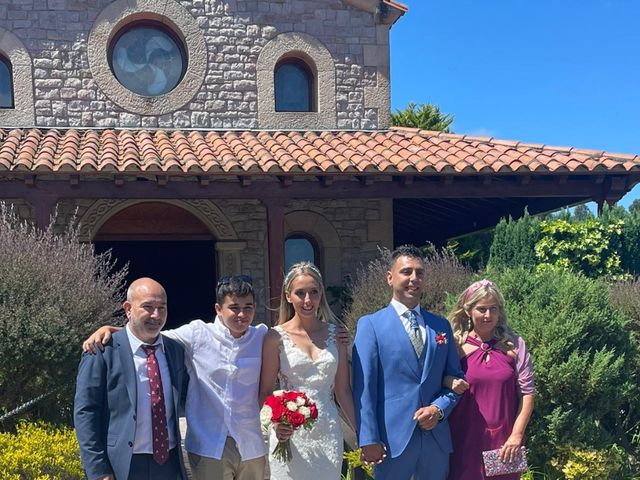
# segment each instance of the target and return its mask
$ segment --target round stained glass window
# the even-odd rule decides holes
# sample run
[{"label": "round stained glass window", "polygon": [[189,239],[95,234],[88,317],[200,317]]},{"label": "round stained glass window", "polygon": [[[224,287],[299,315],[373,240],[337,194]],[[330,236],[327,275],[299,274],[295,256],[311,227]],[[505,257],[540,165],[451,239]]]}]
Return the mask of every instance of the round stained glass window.
[{"label": "round stained glass window", "polygon": [[140,25],[127,29],[114,40],[111,56],[111,66],[117,80],[128,89],[143,96],[156,96],[168,93],[178,85],[183,76],[186,69],[186,58],[184,50],[177,40],[162,27],[151,25]]}]

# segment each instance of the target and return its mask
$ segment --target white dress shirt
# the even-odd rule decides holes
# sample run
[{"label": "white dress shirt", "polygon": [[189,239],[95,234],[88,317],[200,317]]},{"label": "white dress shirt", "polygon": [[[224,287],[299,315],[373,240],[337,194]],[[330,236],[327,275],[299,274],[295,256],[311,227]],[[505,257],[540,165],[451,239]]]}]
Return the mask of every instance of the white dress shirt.
[{"label": "white dress shirt", "polygon": [[[412,328],[409,320],[405,314],[410,309],[400,302],[394,299],[392,299],[390,303],[397,313],[408,335],[412,335]],[[426,343],[425,339],[425,335],[426,331],[424,319],[421,314],[421,310],[419,306],[417,306],[412,310],[415,312],[421,336],[422,340]]]},{"label": "white dress shirt", "polygon": [[[151,397],[147,367],[147,355],[141,346],[148,344],[139,340],[132,332],[128,323],[126,329],[132,353],[136,375],[136,390],[137,394],[136,415],[136,429],[133,450],[133,454],[153,454]],[[169,448],[172,449],[178,444],[174,430],[171,426],[178,420],[174,416],[171,379],[161,335],[153,345],[158,345],[155,351],[156,357],[160,371],[165,406],[167,417],[167,427],[169,435]]]},{"label": "white dress shirt", "polygon": [[185,450],[199,455],[220,460],[223,453],[226,437],[230,436],[236,441],[242,460],[248,460],[265,455],[266,451],[261,429],[259,414],[258,394],[263,341],[268,329],[265,325],[251,326],[241,338],[234,338],[218,317],[214,323],[206,323],[201,320],[195,320],[174,330],[163,331],[164,335],[181,343],[185,350],[185,361],[190,378],[186,404],[187,431],[185,439]]}]

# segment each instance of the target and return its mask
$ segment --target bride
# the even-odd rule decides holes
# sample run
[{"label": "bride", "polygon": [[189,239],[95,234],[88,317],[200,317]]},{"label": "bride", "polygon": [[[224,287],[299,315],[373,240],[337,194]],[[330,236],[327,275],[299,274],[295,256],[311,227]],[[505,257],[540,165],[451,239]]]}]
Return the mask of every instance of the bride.
[{"label": "bride", "polygon": [[280,424],[270,435],[270,453],[279,440],[290,439],[293,458],[284,464],[270,455],[269,462],[272,480],[313,480],[317,479],[338,480],[341,476],[343,440],[336,399],[351,426],[355,426],[355,416],[349,376],[346,345],[336,341],[336,318],[331,311],[327,302],[321,275],[316,266],[308,262],[301,262],[292,266],[284,279],[279,314],[279,324],[268,332],[264,340],[260,393],[261,402],[272,393],[278,379],[280,389],[302,391],[315,401],[319,412],[317,421],[311,430],[298,429],[295,434],[291,428]]}]

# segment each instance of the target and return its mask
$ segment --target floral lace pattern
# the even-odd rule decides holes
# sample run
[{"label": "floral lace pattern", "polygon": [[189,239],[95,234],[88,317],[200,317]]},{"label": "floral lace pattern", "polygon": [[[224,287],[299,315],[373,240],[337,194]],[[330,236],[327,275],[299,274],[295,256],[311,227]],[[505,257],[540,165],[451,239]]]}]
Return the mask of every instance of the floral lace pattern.
[{"label": "floral lace pattern", "polygon": [[[343,439],[337,408],[334,399],[334,384],[338,363],[338,351],[336,343],[336,325],[328,324],[329,331],[326,347],[316,352],[316,359],[311,358],[295,344],[281,326],[276,326],[275,330],[280,334],[280,367],[279,376],[280,388],[303,391],[317,403],[319,415],[317,421],[312,430],[297,430],[291,439],[293,459],[285,465],[269,455],[271,480],[339,480],[342,461]],[[272,431],[270,437],[270,453],[278,442]]]}]

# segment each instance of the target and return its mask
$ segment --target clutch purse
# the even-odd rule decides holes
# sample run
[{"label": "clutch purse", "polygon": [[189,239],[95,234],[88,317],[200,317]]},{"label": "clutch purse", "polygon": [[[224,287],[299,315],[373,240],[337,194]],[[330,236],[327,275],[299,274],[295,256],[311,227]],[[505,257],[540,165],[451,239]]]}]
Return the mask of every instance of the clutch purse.
[{"label": "clutch purse", "polygon": [[485,468],[485,475],[489,477],[514,473],[523,472],[528,468],[525,448],[524,446],[519,449],[514,461],[504,462],[499,458],[500,449],[491,450],[482,452],[484,466]]}]

